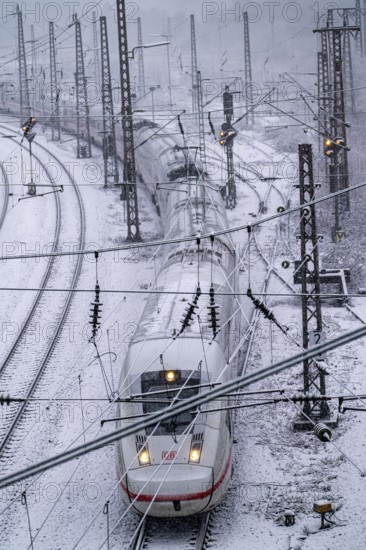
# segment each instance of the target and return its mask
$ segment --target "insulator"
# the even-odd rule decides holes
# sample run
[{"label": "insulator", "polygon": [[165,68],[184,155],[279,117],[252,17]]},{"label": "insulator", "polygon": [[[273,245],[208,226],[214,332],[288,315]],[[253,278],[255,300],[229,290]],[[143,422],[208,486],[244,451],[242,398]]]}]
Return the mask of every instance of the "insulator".
[{"label": "insulator", "polygon": [[6,397],[2,395],[0,395],[0,405],[3,406],[4,404],[8,406],[10,405],[10,398],[9,393]]},{"label": "insulator", "polygon": [[314,433],[319,440],[323,442],[328,442],[330,441],[332,437],[332,433],[329,427],[327,426],[323,423],[319,423],[314,426]]}]

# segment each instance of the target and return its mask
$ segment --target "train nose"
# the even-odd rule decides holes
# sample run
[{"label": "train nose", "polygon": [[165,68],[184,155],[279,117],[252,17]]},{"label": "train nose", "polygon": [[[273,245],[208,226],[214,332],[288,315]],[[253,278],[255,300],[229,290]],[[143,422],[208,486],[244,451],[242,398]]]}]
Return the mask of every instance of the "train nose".
[{"label": "train nose", "polygon": [[150,515],[163,517],[169,515],[183,516],[203,512],[211,501],[213,488],[213,469],[206,467],[183,464],[185,465],[173,465],[151,466],[134,470],[128,473],[126,490],[131,501],[135,501],[134,508],[143,513],[148,509]]}]

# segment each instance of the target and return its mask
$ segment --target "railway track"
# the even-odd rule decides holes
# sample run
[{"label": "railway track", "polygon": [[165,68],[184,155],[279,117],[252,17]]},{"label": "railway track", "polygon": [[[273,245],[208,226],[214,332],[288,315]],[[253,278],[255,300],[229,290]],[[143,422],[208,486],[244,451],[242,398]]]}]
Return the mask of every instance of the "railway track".
[{"label": "railway track", "polygon": [[[0,368],[0,380],[2,392],[6,394],[14,394],[25,399],[32,397],[39,383],[56,345],[62,329],[65,323],[75,287],[80,275],[83,258],[78,255],[71,274],[56,262],[56,258],[52,257],[45,271],[40,287],[18,335],[7,354]],[[77,227],[72,226],[68,223],[63,223],[59,193],[55,193],[56,207],[56,222],[53,245],[53,251],[57,250],[62,238],[63,242],[71,242],[78,233],[78,245],[79,249],[83,248],[85,243],[85,214],[80,192],[74,179],[63,163],[43,146],[38,144],[39,148],[43,150],[60,165],[72,185],[75,199],[75,205],[79,213]],[[0,426],[0,458],[6,456],[8,447],[13,437],[27,407],[27,402],[21,404],[13,403],[7,407]],[[34,333],[38,326],[42,327],[53,326],[53,332],[51,336],[44,337],[44,331],[40,329],[40,338],[34,338]],[[66,292],[54,293],[47,293],[46,288],[51,284],[70,289]],[[37,155],[33,157],[41,164],[50,181],[53,181],[49,172]],[[6,127],[0,125],[1,129],[10,130]]]},{"label": "railway track", "polygon": [[210,520],[212,517],[212,513],[207,513],[199,516],[192,516],[185,518],[173,519],[169,520],[165,518],[161,519],[153,518],[149,517],[144,520],[140,527],[136,532],[136,535],[127,550],[172,550],[172,541],[174,541],[174,550],[204,550],[209,539],[210,533]]},{"label": "railway track", "polygon": [[[259,205],[258,206],[258,211],[254,220],[258,221],[261,216],[260,205],[262,202],[265,206],[269,200],[269,196],[272,191],[276,192],[280,197],[283,205],[285,202],[285,198],[281,191],[276,188],[271,182],[263,199],[254,185],[243,177],[237,171],[235,176],[250,187],[250,188],[257,197]],[[256,231],[252,232],[254,244],[258,252],[260,257],[268,270],[271,264],[271,272],[280,280],[282,285],[286,286],[292,293],[296,294],[296,291],[294,287],[288,283],[266,257],[261,248],[257,240]],[[261,177],[260,173],[252,167],[248,165],[245,165],[246,168],[258,177]],[[210,157],[222,162],[222,159],[216,155],[211,154]]]},{"label": "railway track", "polygon": [[7,211],[8,207],[9,199],[9,181],[8,176],[5,169],[2,162],[1,164],[0,162],[0,168],[2,175],[2,180],[4,184],[3,191],[4,195],[4,199],[2,209],[0,215],[0,230],[3,225]]}]

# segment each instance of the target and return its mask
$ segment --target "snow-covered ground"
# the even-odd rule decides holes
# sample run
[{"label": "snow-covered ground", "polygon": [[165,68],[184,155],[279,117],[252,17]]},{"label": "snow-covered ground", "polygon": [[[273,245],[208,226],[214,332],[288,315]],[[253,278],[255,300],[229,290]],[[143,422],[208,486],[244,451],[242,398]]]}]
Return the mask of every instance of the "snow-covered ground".
[{"label": "snow-covered ground", "polygon": [[[299,412],[293,404],[283,403],[256,409],[244,409],[236,414],[234,473],[229,494],[215,513],[210,548],[262,550],[335,549],[364,550],[366,538],[364,515],[366,511],[364,478],[359,472],[365,470],[364,413],[347,412],[333,431],[333,444],[320,442],[310,433],[296,433],[291,426]],[[91,255],[84,259],[78,290],[88,290],[75,294],[65,327],[35,396],[47,400],[30,405],[18,439],[13,441],[4,471],[12,471],[50,456],[86,439],[90,440],[112,428],[108,424],[101,428],[99,420],[112,414],[95,350],[90,343],[89,311],[96,280],[95,258]],[[5,489],[1,494],[0,547],[12,550],[27,549],[30,544],[27,511],[20,501],[20,493],[26,489],[30,523],[35,549],[73,549],[80,538],[77,548],[93,550],[101,546],[106,536],[105,502],[109,501],[109,522],[114,527],[125,510],[116,483],[113,447],[108,447],[50,471],[20,487]],[[113,391],[116,387],[122,361],[144,305],[144,294],[127,294],[122,291],[145,289],[154,279],[154,262],[149,254],[120,253],[115,255],[102,254],[98,262],[98,278],[102,293],[102,328],[98,347],[101,354],[110,350],[116,357],[111,363],[107,354],[102,358]],[[123,243],[126,233],[124,206],[115,190],[104,190],[98,165],[102,165],[101,152],[95,148],[93,161],[81,160],[74,165],[74,174],[80,188],[86,216],[86,242],[91,249]],[[298,233],[298,219],[293,214],[289,227],[272,222],[257,230],[248,255],[247,235],[238,234],[236,242],[239,251],[245,250],[251,261],[250,280],[247,261],[240,275],[241,291],[245,294],[249,282],[254,294],[261,291],[268,266],[258,253],[259,249],[282,278],[292,286],[292,269],[281,268],[282,260],[297,258],[296,240],[288,236]],[[301,300],[294,296],[277,296],[266,299],[280,324],[290,327],[290,338],[263,319],[259,320],[246,372],[250,372],[297,352],[296,342],[301,343]],[[265,178],[275,169],[278,178],[268,196],[268,214],[275,212],[290,197],[293,204],[298,200],[291,178],[281,178],[280,164],[296,163],[296,158],[274,148],[260,129],[254,132],[243,131],[235,146],[235,153],[250,166],[263,168]],[[55,198],[51,196],[15,203],[7,215],[2,234],[2,243],[27,243],[27,250],[50,241],[55,222]],[[364,341],[360,341],[328,354],[327,393],[333,395],[366,392]],[[231,226],[254,220],[271,184],[267,181],[252,181],[251,185],[241,182],[237,184],[238,207],[228,214]],[[2,265],[3,286],[37,288],[46,267],[43,260],[22,262],[13,260]],[[33,292],[2,292],[3,322],[21,323],[30,306]],[[144,239],[161,237],[161,223],[146,187],[140,185],[140,215]],[[344,307],[326,305],[323,309],[324,325],[329,338],[357,326],[358,322]],[[285,388],[289,396],[302,386],[301,366],[294,371],[285,372],[274,379],[265,380],[254,389]],[[137,521],[132,513],[126,516],[110,536],[110,548],[127,547]],[[320,517],[312,512],[313,501],[328,498],[337,509],[334,527],[320,531]],[[152,160],[167,143],[163,138],[137,156],[141,173],[149,174]],[[65,163],[75,163],[73,146],[69,144],[60,147],[40,135],[36,138]],[[267,289],[268,294],[291,294],[290,289],[273,271]],[[76,214],[70,201],[71,191],[62,175],[65,191],[61,198],[65,220]],[[295,510],[295,526],[284,527],[284,511],[289,508]],[[0,161],[14,154],[14,144],[5,140]],[[209,137],[208,147],[218,156],[223,152]],[[60,269],[67,270],[73,259],[60,259]],[[246,296],[239,299],[247,315],[251,314]],[[47,153],[35,148],[36,154],[47,163]],[[352,303],[362,316],[361,297]],[[103,293],[103,289],[114,289],[116,293]],[[2,354],[6,352],[7,341],[3,341]],[[335,415],[338,404],[332,404]]]}]

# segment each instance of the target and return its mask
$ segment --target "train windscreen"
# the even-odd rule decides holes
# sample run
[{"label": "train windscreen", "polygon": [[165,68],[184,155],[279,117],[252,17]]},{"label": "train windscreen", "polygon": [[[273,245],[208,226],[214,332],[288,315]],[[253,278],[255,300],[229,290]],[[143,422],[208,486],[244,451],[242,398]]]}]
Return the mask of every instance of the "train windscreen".
[{"label": "train windscreen", "polygon": [[[189,398],[198,394],[201,381],[201,373],[189,371],[166,370],[164,371],[151,372],[142,374],[141,379],[141,388],[142,392],[146,397],[146,402],[142,406],[144,414],[150,414],[155,413],[169,407],[173,403]],[[157,428],[153,426],[146,429],[146,434],[149,435],[154,431],[154,435],[181,435],[191,423],[193,418],[192,414],[188,411],[167,420],[161,421]]]}]

